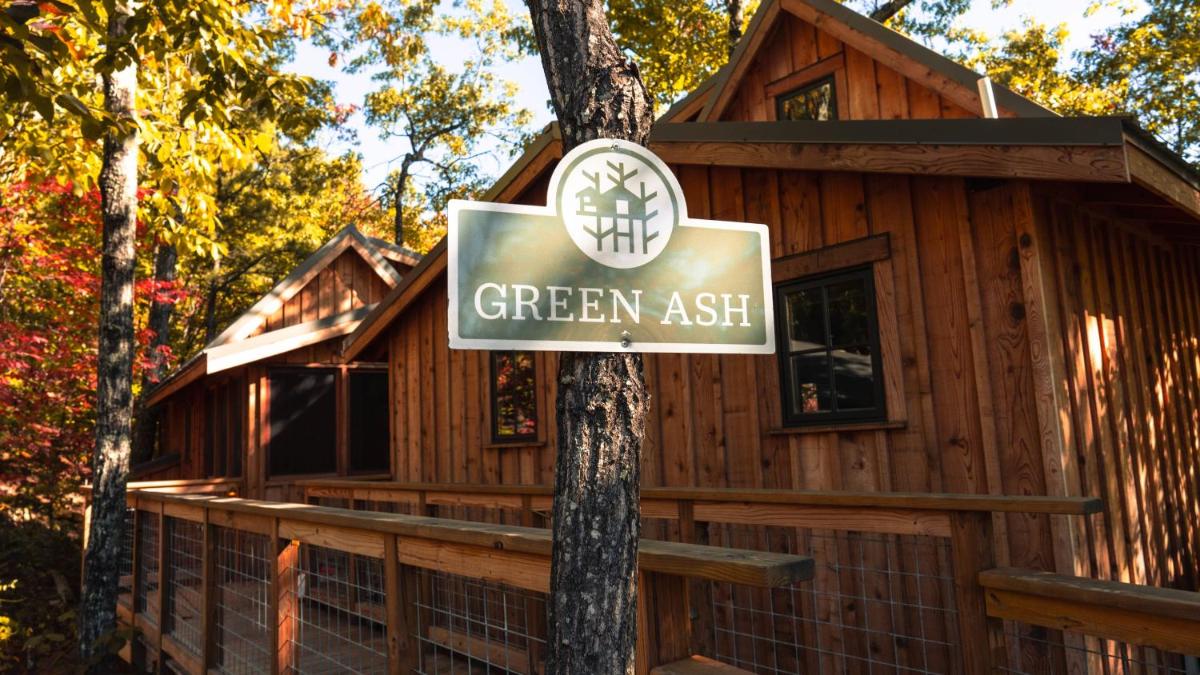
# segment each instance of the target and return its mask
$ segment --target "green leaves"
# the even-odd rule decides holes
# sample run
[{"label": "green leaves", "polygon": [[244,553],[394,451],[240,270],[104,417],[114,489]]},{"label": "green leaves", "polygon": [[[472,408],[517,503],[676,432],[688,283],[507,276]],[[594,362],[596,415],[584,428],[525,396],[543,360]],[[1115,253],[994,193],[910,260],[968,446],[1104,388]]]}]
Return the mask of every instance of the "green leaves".
[{"label": "green leaves", "polygon": [[[379,86],[364,97],[363,109],[367,123],[377,128],[382,138],[397,147],[393,173],[383,188],[383,200],[392,208],[394,229],[403,229],[409,246],[425,251],[444,233],[441,212],[449,195],[466,196],[480,189],[484,175],[478,163],[488,155],[512,153],[524,137],[530,114],[514,105],[511,85],[496,77],[494,66],[521,53],[513,38],[522,34],[523,23],[511,14],[503,0],[464,0],[449,7],[433,0],[366,0],[353,4],[340,23],[317,36],[319,44],[355,56],[344,66],[348,72],[368,74]],[[462,51],[461,63],[451,67],[436,60],[429,43],[449,41]]]},{"label": "green leaves", "polygon": [[[729,20],[724,3],[711,0],[609,0],[609,16],[617,43],[627,50],[637,63],[642,78],[660,110],[695,88],[727,62],[731,47],[728,36]],[[753,15],[758,3],[752,2],[742,10],[746,20]]]},{"label": "green leaves", "polygon": [[1200,166],[1200,4],[1185,0],[1149,0],[1146,14],[1126,21],[1095,37],[1092,48],[1082,54],[1079,78],[1091,86],[1104,89],[1113,99],[1112,112],[1131,114],[1173,150]]}]

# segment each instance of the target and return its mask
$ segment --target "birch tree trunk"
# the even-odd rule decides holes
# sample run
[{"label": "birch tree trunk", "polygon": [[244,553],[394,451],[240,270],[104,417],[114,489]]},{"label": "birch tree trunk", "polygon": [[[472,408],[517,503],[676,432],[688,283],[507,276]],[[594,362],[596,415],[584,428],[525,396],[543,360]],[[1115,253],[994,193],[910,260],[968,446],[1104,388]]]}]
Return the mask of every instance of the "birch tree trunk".
[{"label": "birch tree trunk", "polygon": [[[104,664],[96,661],[103,653],[102,638],[115,628],[121,538],[125,523],[125,493],[131,442],[132,390],[132,366],[134,354],[133,304],[137,199],[138,137],[134,124],[137,77],[137,62],[129,59],[104,76],[103,86],[106,110],[118,120],[105,137],[99,183],[102,199],[103,231],[101,297],[99,331],[97,411],[92,490],[92,512],[88,549],[85,555],[80,617],[80,652],[84,663],[91,662],[90,672],[111,672]],[[133,12],[126,0],[112,6],[108,26],[109,49],[127,43],[126,24]]]},{"label": "birch tree trunk", "polygon": [[[549,602],[547,672],[553,675],[633,673],[636,634],[637,544],[640,533],[640,457],[648,399],[641,355],[625,353],[563,353],[560,360],[557,403],[558,445],[554,500],[551,596]],[[559,120],[565,152],[583,142],[598,138],[619,138],[645,145],[652,122],[652,104],[635,66],[621,53],[611,34],[602,0],[527,0],[555,112]]]}]

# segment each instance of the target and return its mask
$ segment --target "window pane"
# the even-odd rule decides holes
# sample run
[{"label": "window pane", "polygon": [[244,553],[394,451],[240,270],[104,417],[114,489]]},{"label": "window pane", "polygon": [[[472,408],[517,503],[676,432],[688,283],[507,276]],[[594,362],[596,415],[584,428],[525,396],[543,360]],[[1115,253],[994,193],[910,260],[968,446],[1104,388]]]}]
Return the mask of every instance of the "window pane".
[{"label": "window pane", "polygon": [[832,411],[832,396],[829,378],[828,358],[824,352],[794,356],[790,358],[791,367],[792,401],[792,415],[800,415]]},{"label": "window pane", "polygon": [[387,471],[389,466],[388,382],[386,373],[378,371],[358,371],[349,373],[350,471]]},{"label": "window pane", "polygon": [[534,375],[534,354],[530,352],[493,352],[493,438],[499,440],[534,436],[537,432],[536,383]]},{"label": "window pane", "polygon": [[270,424],[269,467],[271,475],[317,473],[330,473],[336,471],[336,407],[334,386],[335,374],[329,370],[306,369],[271,372],[269,387]]},{"label": "window pane", "polygon": [[832,355],[837,405],[838,411],[869,409],[875,407],[875,390],[872,355],[869,346],[861,346],[853,348],[833,350]]},{"label": "window pane", "polygon": [[869,325],[866,288],[864,278],[855,278],[831,284],[827,288],[829,307],[830,344],[836,346],[869,343]]},{"label": "window pane", "polygon": [[834,82],[830,79],[783,96],[780,100],[778,114],[779,120],[810,120],[823,121],[835,119]]},{"label": "window pane", "polygon": [[822,292],[820,288],[810,288],[789,293],[786,297],[788,319],[789,341],[788,350],[792,352],[803,351],[826,346]]}]

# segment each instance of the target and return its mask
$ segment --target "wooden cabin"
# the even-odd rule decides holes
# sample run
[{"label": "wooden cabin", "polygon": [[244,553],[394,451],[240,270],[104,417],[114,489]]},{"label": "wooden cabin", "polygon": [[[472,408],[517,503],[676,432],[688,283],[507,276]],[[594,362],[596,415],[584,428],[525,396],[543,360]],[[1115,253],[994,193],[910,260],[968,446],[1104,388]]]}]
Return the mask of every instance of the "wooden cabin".
[{"label": "wooden cabin", "polygon": [[[719,556],[703,545],[675,553],[674,578],[646,565],[671,558],[659,550],[642,561],[637,673],[671,673],[922,672],[936,673],[1197,672],[1200,560],[1200,176],[1126,118],[1062,118],[1002,87],[988,89],[977,74],[830,0],[764,0],[728,65],[658,119],[648,144],[676,172],[692,217],[765,223],[770,232],[778,353],[770,356],[652,354],[644,357],[651,409],[642,459],[644,550],[679,542],[811,558],[809,571],[759,588],[710,572]],[[144,646],[201,673],[252,658],[273,671],[541,672],[549,547],[545,533],[512,526],[547,525],[555,463],[556,353],[449,350],[445,242],[418,261],[388,257],[388,248],[350,231],[328,244],[150,397],[168,410],[163,446],[178,449],[180,478],[238,474],[242,497],[335,506],[288,508],[241,500],[188,501],[153,492],[227,489],[227,483],[148,485],[131,495],[131,589],[123,616],[150,636]],[[485,195],[487,201],[541,205],[563,147],[550,126]],[[215,612],[203,601],[203,639],[183,644],[187,590],[170,583],[204,559],[204,592],[256,606]],[[326,420],[288,435],[318,372]],[[186,530],[198,555],[172,563],[166,539]],[[231,617],[270,617],[239,633]],[[389,446],[356,455],[361,438]],[[386,379],[356,389],[357,373]],[[489,521],[489,525],[433,520],[426,516]]]},{"label": "wooden cabin", "polygon": [[[674,169],[694,217],[766,223],[770,229],[779,334],[777,356],[646,355],[652,413],[642,464],[643,485],[1101,497],[1106,513],[1083,527],[1044,515],[1013,514],[995,519],[998,559],[1004,564],[1162,586],[1197,589],[1200,468],[1200,180],[1192,168],[1126,119],[1062,118],[999,86],[994,89],[998,118],[985,118],[977,74],[829,0],[766,0],[728,66],[660,118],[649,144]],[[391,402],[391,472],[397,481],[507,485],[552,483],[555,454],[555,353],[473,352],[447,349],[446,249],[439,245],[345,340],[343,359],[389,362]],[[541,205],[561,147],[554,128],[543,134],[487,194],[486,200]],[[821,322],[839,326],[848,336],[826,337]],[[828,374],[854,362],[855,375]]]},{"label": "wooden cabin", "polygon": [[140,470],[140,479],[244,477],[255,494],[293,474],[341,476],[388,473],[386,391],[386,364],[360,361],[344,362],[339,357],[340,340],[355,329],[378,303],[418,262],[418,254],[363,234],[350,225],[329,240],[201,350],[147,395],[144,405],[161,409],[157,457]]}]

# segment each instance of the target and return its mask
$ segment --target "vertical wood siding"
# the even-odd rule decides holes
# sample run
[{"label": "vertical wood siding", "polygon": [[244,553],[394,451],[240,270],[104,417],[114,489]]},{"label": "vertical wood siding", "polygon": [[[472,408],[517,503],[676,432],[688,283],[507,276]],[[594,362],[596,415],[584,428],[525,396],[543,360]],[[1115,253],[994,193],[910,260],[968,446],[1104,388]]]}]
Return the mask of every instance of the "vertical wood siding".
[{"label": "vertical wood siding", "polygon": [[[340,337],[286,352],[260,363],[240,367],[205,378],[172,396],[164,405],[165,413],[161,430],[161,451],[166,454],[177,452],[181,455],[181,476],[200,477],[205,474],[204,459],[205,436],[207,424],[204,400],[208,388],[229,377],[240,383],[239,406],[245,411],[243,468],[250,496],[259,496],[264,478],[261,474],[260,427],[266,418],[258,414],[259,396],[256,390],[263,364],[336,364],[340,362],[338,352]],[[353,250],[348,250],[339,256],[269,318],[252,336],[349,311],[380,301],[389,289],[378,273]]]},{"label": "vertical wood siding", "polygon": [[747,70],[722,117],[727,120],[762,121],[775,120],[775,100],[765,92],[768,85],[826,59],[842,57],[844,63],[835,73],[835,86],[846,90],[837,92],[838,118],[851,120],[912,118],[916,119],[978,117],[979,113],[966,110],[941,96],[937,92],[919,84],[793,15],[782,12],[772,32]]},{"label": "vertical wood siding", "polygon": [[[776,258],[882,233],[890,235],[891,257],[876,268],[896,321],[898,356],[885,366],[899,371],[889,408],[902,410],[901,424],[813,431],[783,430],[777,364],[774,356],[646,355],[652,412],[642,464],[644,485],[1091,495],[1105,499],[1108,517],[1070,523],[1014,513],[996,520],[1000,563],[1164,584],[1194,585],[1197,481],[1200,351],[1198,255],[1191,249],[1174,250],[1115,223],[1085,215],[1067,202],[1052,203],[1025,183],[910,177],[675,166],[692,212],[699,216],[768,223],[772,250]],[[464,481],[488,484],[549,483],[553,480],[555,354],[538,353],[539,437],[535,442],[501,446],[490,444],[488,354],[446,350],[445,281],[436,284],[397,320],[388,336],[394,417],[393,447],[397,481]],[[1063,398],[1045,398],[1047,349],[1061,358]],[[1049,299],[1034,298],[1030,280],[1042,277],[1049,283]],[[764,534],[722,533],[745,544]],[[1047,437],[1046,425],[1062,422],[1058,436]]]},{"label": "vertical wood siding", "polygon": [[1088,573],[1104,579],[1197,589],[1197,530],[1200,525],[1200,379],[1200,268],[1197,248],[1167,243],[1105,214],[1084,209],[1048,191],[1036,197],[1039,225],[1053,249],[1043,264],[1057,281],[1057,300],[1062,318],[1060,336],[1071,408],[1063,434],[1075,461],[1080,489],[1105,499],[1105,518],[1090,521]]}]

